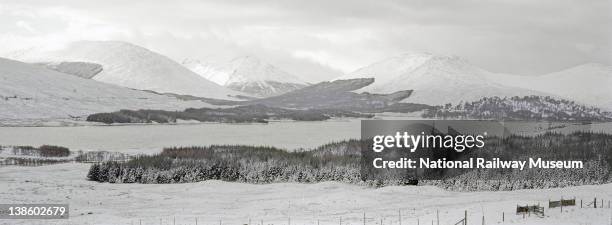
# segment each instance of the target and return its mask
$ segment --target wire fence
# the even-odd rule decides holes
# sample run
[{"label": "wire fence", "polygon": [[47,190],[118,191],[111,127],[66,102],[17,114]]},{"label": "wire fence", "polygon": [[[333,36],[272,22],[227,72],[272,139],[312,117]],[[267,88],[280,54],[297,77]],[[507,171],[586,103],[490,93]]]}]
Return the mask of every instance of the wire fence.
[{"label": "wire fence", "polygon": [[[549,200],[548,205],[534,204],[517,205],[515,212],[508,214],[504,211],[485,214],[476,210],[464,210],[462,214],[445,212],[441,214],[439,209],[423,211],[418,214],[416,213],[417,209],[397,209],[397,215],[392,216],[388,215],[384,216],[370,215],[365,211],[360,214],[354,213],[345,214],[341,216],[316,216],[308,217],[286,216],[286,218],[273,218],[268,221],[264,219],[254,218],[247,218],[240,222],[236,222],[236,219],[223,219],[213,220],[203,217],[175,217],[147,218],[130,220],[129,225],[430,225],[480,225],[505,223],[510,220],[516,221],[518,219],[528,220],[531,218],[542,218],[559,213],[564,213],[563,209],[570,207],[574,207],[579,210],[600,209],[610,209],[610,201],[595,198],[587,200],[581,199],[579,200],[584,203],[579,209],[578,200],[576,198],[570,199],[565,199],[561,198],[560,200]],[[552,210],[560,207],[560,211]],[[612,217],[609,223],[612,224]]]},{"label": "wire fence", "polygon": [[291,215],[287,212],[276,215],[270,215],[263,217],[240,215],[235,217],[229,216],[218,217],[212,216],[174,216],[140,217],[114,222],[104,222],[100,223],[92,222],[83,223],[55,221],[40,224],[72,225],[76,224],[83,225],[98,225],[102,224],[125,225],[431,225],[475,225],[498,224],[515,224],[524,221],[541,219],[545,217],[558,217],[562,213],[574,212],[584,210],[611,210],[609,222],[604,223],[612,225],[612,213],[610,201],[595,197],[591,199],[573,199],[548,200],[547,204],[536,203],[528,204],[517,204],[515,209],[502,210],[484,213],[483,211],[472,208],[463,210],[431,209],[407,208],[398,209],[393,213],[382,214],[364,211],[323,215],[319,214],[305,215],[309,213]]}]

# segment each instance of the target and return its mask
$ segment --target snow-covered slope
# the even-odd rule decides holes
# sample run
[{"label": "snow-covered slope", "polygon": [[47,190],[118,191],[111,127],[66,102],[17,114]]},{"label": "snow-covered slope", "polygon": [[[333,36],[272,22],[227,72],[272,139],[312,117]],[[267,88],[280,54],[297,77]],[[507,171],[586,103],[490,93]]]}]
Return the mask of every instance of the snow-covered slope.
[{"label": "snow-covered slope", "polygon": [[93,63],[83,62],[52,62],[48,63],[35,63],[36,65],[40,65],[44,66],[49,69],[68,74],[77,76],[79,77],[91,79],[92,78],[103,70],[102,65],[97,64]]},{"label": "snow-covered slope", "polygon": [[210,105],[197,101],[183,101],[170,97],[127,88],[61,73],[47,69],[41,66],[0,58],[0,120],[55,119],[83,116],[93,113],[115,111],[121,109],[157,109],[178,110],[190,107],[206,107]]},{"label": "snow-covered slope", "polygon": [[251,56],[246,56],[234,59],[227,63],[220,65],[216,65],[212,63],[201,62],[197,60],[184,60],[183,65],[200,75],[216,83],[237,91],[248,93],[260,97],[266,97],[278,95],[307,86],[307,83],[293,75],[270,64],[266,63],[255,57]]},{"label": "snow-covered slope", "polygon": [[518,87],[531,89],[551,93],[569,99],[603,108],[608,110],[612,109],[612,66],[592,63],[581,65],[557,72],[538,76],[501,75],[496,79],[505,84]]},{"label": "snow-covered slope", "polygon": [[453,56],[444,56],[425,53],[411,53],[395,56],[373,64],[341,77],[337,79],[346,79],[371,77],[375,78],[375,83],[359,90],[375,93],[390,93],[402,90],[414,90],[413,95],[404,101],[408,102],[421,103],[435,105],[465,101],[472,101],[488,96],[521,96],[541,93],[521,88],[505,86],[491,80],[492,73],[472,65],[460,58]]},{"label": "snow-covered slope", "polygon": [[48,50],[41,48],[35,48],[13,53],[7,57],[26,62],[68,62],[73,61],[94,63],[102,65],[103,70],[91,79],[121,86],[143,90],[150,90],[165,93],[187,94],[202,97],[222,99],[233,99],[229,96],[241,95],[241,93],[220,86],[196,74],[174,61],[164,56],[141,47],[126,42],[110,41],[81,41],[71,43],[60,49]]}]

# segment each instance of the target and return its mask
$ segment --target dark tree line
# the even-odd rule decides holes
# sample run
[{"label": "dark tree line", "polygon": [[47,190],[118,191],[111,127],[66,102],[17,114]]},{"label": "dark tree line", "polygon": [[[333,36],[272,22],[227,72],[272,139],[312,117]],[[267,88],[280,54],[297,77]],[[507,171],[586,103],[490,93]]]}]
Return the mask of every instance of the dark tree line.
[{"label": "dark tree line", "polygon": [[460,103],[455,105],[449,103],[443,106],[437,106],[432,109],[426,110],[423,116],[429,118],[453,118],[476,119],[518,120],[543,121],[612,121],[612,113],[603,111],[599,108],[582,105],[572,101],[545,96],[528,96],[520,97],[516,96],[511,98],[503,97],[486,97],[476,101]]},{"label": "dark tree line", "polygon": [[260,105],[249,105],[230,108],[219,108],[215,109],[209,108],[198,108],[200,109],[191,108],[181,111],[147,110],[121,110],[116,112],[106,113],[98,113],[87,116],[87,121],[96,122],[100,122],[108,124],[117,123],[175,123],[178,119],[185,120],[194,120],[202,122],[246,123],[266,123],[270,120],[282,120],[286,119],[300,121],[320,121],[329,119],[333,117],[373,117],[371,115],[336,109],[314,109],[300,110],[279,108]]},{"label": "dark tree line", "polygon": [[66,157],[70,155],[70,151],[67,147],[48,145],[43,145],[37,148],[32,146],[13,146],[12,151],[13,155],[38,156],[45,157]]},{"label": "dark tree line", "polygon": [[37,158],[26,158],[10,157],[6,157],[8,158],[0,159],[0,166],[5,165],[29,166],[40,166],[54,164],[61,163],[65,163],[71,161],[68,159],[59,159]]},{"label": "dark tree line", "polygon": [[68,148],[59,146],[47,145],[43,145],[38,148],[40,152],[40,155],[44,157],[66,157],[70,155],[70,151]]}]

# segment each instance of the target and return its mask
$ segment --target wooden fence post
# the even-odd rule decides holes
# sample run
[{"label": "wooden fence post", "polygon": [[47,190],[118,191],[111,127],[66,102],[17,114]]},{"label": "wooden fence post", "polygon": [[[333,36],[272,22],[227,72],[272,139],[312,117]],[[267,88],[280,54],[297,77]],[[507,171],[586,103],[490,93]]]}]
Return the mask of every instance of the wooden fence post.
[{"label": "wooden fence post", "polygon": [[597,208],[597,201],[595,196],[594,200],[594,204],[593,202],[594,205],[594,208]]},{"label": "wooden fence post", "polygon": [[505,212],[502,212],[502,222],[506,221],[505,220]]},{"label": "wooden fence post", "polygon": [[439,211],[437,208],[436,212],[436,216],[437,220],[436,218],[437,224],[438,225],[440,225],[440,221],[438,220],[440,219],[439,216]]},{"label": "wooden fence post", "polygon": [[363,217],[363,225],[366,225],[366,215],[364,210]]},{"label": "wooden fence post", "polygon": [[195,225],[198,225],[198,218],[196,216],[195,221]]},{"label": "wooden fence post", "polygon": [[401,225],[402,224],[401,217],[401,209],[398,209],[398,224]]},{"label": "wooden fence post", "polygon": [[464,213],[464,225],[467,225],[467,220],[468,222],[467,217],[467,210],[465,210]]}]

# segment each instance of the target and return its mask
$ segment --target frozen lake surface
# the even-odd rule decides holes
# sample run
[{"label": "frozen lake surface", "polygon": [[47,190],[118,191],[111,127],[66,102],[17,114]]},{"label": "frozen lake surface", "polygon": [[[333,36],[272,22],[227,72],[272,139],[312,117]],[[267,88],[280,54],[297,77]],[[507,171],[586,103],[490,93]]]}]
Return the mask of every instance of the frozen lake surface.
[{"label": "frozen lake surface", "polygon": [[[0,127],[0,145],[28,145],[37,146],[45,144],[65,146],[73,150],[79,150],[88,151],[95,150],[116,151],[134,153],[151,153],[159,151],[164,147],[179,146],[198,146],[220,144],[266,145],[293,150],[301,148],[310,149],[334,141],[339,141],[360,137],[360,119],[335,119],[327,121],[303,122],[284,121],[265,124],[247,124],[209,123],[140,125],[86,126],[54,127]],[[520,129],[524,130],[523,134],[547,132],[551,126],[557,132],[567,133],[579,130],[589,130],[597,132],[612,132],[612,123],[583,124],[561,123],[545,123],[521,122]],[[378,115],[376,119],[396,120],[405,119],[419,119],[412,117],[402,117],[391,115]]]},{"label": "frozen lake surface", "polygon": [[289,149],[308,148],[314,147],[334,141],[339,141],[351,138],[360,138],[360,119],[348,119],[319,122],[273,122],[266,124],[230,124],[208,123],[165,125],[136,125],[102,126],[45,127],[0,127],[0,145],[29,145],[36,146],[47,144],[66,146],[73,150],[98,150],[130,152],[151,151],[160,151],[163,147],[180,146],[197,146],[217,144],[233,144],[266,145]]}]

